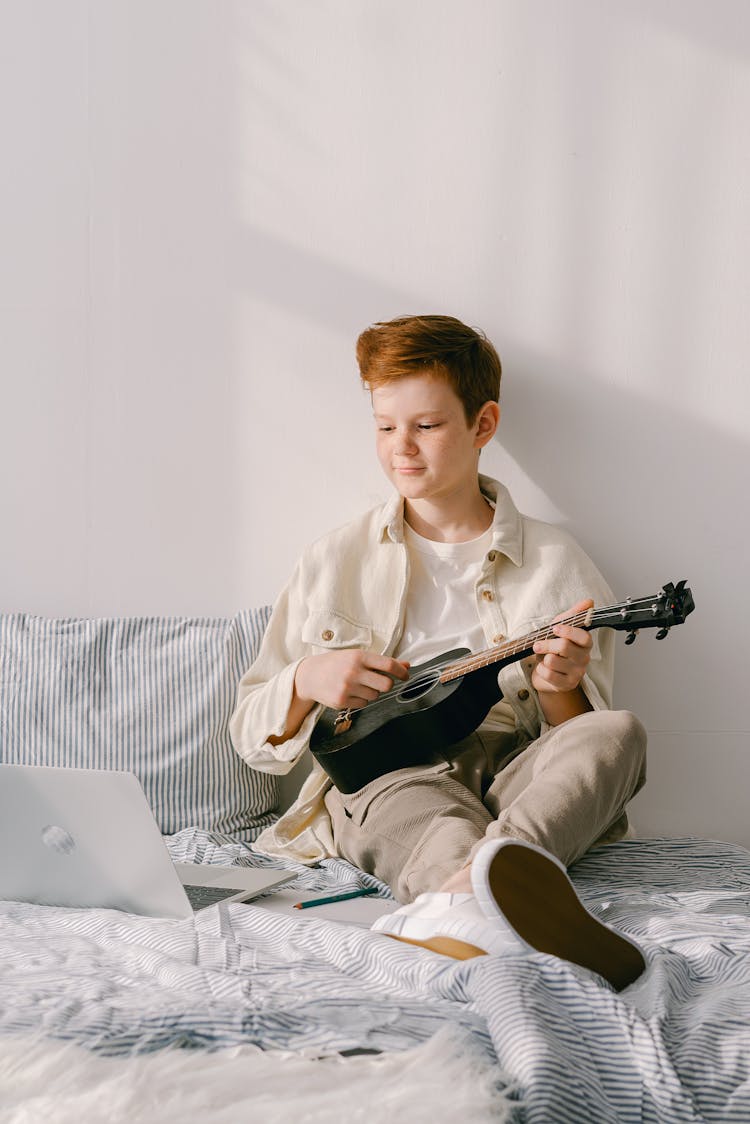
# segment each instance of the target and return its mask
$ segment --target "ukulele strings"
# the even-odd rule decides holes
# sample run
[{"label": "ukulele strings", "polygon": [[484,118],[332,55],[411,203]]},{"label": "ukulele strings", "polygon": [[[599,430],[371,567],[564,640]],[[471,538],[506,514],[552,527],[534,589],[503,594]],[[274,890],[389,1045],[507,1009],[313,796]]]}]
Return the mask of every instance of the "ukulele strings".
[{"label": "ukulele strings", "polygon": [[[565,625],[593,627],[598,618],[606,617],[617,611],[628,611],[642,604],[652,603],[657,599],[653,596],[636,599],[630,602],[586,610],[556,621],[551,621],[540,629],[506,644],[464,657],[456,661],[451,660],[434,664],[420,675],[389,690],[367,704],[367,710],[395,696],[400,697],[406,693],[428,687],[439,680],[445,682],[498,661],[507,655],[518,654],[533,647],[534,642],[554,637],[554,625]],[[446,672],[452,673],[444,678]]]},{"label": "ukulele strings", "polygon": [[445,671],[450,673],[443,678],[444,682],[489,665],[508,655],[519,655],[526,650],[532,648],[534,643],[554,637],[554,626],[561,625],[582,626],[589,629],[598,626],[601,620],[610,617],[616,612],[627,613],[640,606],[654,603],[655,597],[646,597],[615,605],[585,610],[564,619],[549,622],[541,628],[527,635],[495,648],[469,655],[445,666]]},{"label": "ukulele strings", "polygon": [[[554,625],[551,623],[523,637],[506,644],[464,657],[447,666],[445,675],[440,677],[444,683],[462,675],[489,665],[508,655],[519,655],[528,649],[532,649],[535,642],[554,637]],[[587,620],[593,624],[593,615],[590,610],[555,622],[553,624],[577,626],[585,625]]]}]

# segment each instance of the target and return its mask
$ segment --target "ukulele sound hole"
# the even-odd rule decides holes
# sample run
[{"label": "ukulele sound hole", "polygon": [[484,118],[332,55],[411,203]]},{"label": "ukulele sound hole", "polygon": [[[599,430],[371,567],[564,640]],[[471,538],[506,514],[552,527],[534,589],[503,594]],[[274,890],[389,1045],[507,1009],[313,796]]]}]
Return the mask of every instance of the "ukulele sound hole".
[{"label": "ukulele sound hole", "polygon": [[406,703],[419,698],[428,693],[439,681],[439,674],[425,676],[420,676],[419,679],[403,687],[398,693],[399,701]]}]

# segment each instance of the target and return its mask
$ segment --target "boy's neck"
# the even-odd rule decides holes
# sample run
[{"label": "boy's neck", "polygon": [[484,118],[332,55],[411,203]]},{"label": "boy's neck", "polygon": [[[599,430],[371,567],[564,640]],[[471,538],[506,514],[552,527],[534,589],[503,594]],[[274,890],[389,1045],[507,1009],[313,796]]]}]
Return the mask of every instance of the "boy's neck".
[{"label": "boy's neck", "polygon": [[494,515],[492,508],[477,486],[476,492],[469,497],[462,493],[439,501],[419,500],[405,500],[404,513],[405,522],[419,535],[433,541],[449,543],[467,542],[479,537],[491,526]]}]

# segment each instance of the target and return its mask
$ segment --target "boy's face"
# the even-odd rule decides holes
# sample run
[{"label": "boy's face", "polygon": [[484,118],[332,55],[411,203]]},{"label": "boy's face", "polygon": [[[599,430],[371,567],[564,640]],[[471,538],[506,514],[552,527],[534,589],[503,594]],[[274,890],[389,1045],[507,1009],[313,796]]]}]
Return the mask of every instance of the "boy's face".
[{"label": "boy's face", "polygon": [[476,486],[479,450],[490,440],[496,429],[499,410],[496,403],[486,403],[472,425],[468,425],[462,403],[446,379],[434,374],[405,376],[373,391],[372,398],[376,429],[376,449],[382,468],[397,490],[408,501],[430,500],[439,501]]}]

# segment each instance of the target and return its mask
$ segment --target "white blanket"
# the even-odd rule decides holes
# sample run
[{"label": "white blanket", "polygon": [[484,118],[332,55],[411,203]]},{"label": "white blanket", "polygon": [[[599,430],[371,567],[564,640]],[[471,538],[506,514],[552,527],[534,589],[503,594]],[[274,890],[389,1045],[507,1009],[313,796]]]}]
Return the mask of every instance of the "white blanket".
[{"label": "white blanket", "polygon": [[507,1095],[496,1065],[469,1037],[446,1027],[425,1044],[399,1053],[364,1057],[312,1059],[293,1052],[264,1051],[248,1045],[215,1052],[168,1050],[122,1058],[105,1058],[73,1044],[13,1037],[0,1040],[0,1124],[183,1124],[187,1121],[223,1124],[262,1120],[264,1124],[357,1124],[392,1124],[397,1119],[413,1124],[453,1124],[459,1118],[475,1124],[500,1124],[513,1119],[514,1101]]}]

